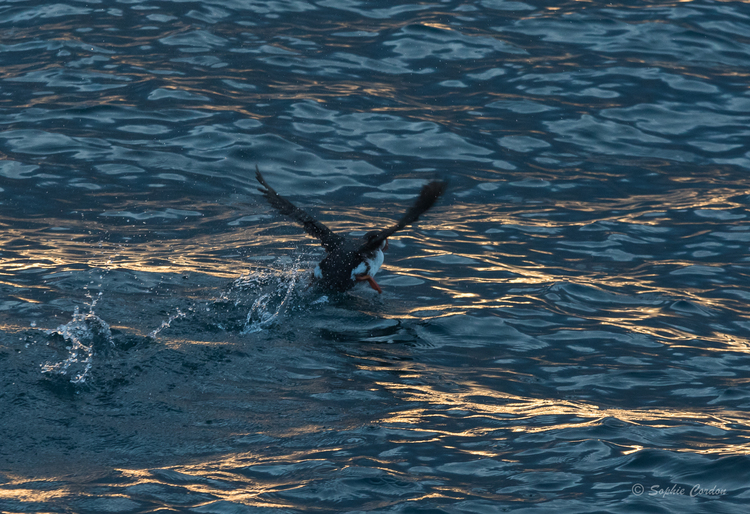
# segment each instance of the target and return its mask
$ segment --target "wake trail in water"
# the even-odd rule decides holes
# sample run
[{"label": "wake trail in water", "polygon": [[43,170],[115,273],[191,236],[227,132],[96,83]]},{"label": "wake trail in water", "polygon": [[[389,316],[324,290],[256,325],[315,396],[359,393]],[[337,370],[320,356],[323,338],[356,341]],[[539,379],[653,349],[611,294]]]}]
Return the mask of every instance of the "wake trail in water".
[{"label": "wake trail in water", "polygon": [[[258,333],[280,322],[289,310],[298,310],[307,304],[301,294],[308,286],[299,287],[305,273],[302,256],[294,260],[283,258],[278,259],[279,266],[252,270],[236,279],[216,297],[206,303],[205,314],[203,309],[174,307],[167,310],[168,314],[158,327],[148,332],[147,338],[153,340],[169,331],[178,320],[205,327],[214,327],[226,332],[234,332],[244,335]],[[83,308],[75,307],[70,321],[55,328],[43,331],[48,339],[47,345],[57,350],[58,356],[40,364],[42,374],[52,377],[68,379],[72,384],[81,385],[90,380],[95,366],[95,360],[117,346],[109,324],[96,313],[95,308],[104,295],[100,291],[95,298],[87,294],[90,300]],[[326,296],[310,303],[317,304],[326,301]]]},{"label": "wake trail in water", "polygon": [[306,304],[304,292],[309,288],[304,283],[304,277],[307,273],[303,267],[307,262],[302,255],[293,260],[283,257],[277,260],[279,266],[275,268],[269,267],[254,269],[236,279],[215,299],[206,305],[206,311],[211,313],[211,324],[224,331],[236,331],[244,335],[258,333],[280,322],[289,310],[299,310]]}]

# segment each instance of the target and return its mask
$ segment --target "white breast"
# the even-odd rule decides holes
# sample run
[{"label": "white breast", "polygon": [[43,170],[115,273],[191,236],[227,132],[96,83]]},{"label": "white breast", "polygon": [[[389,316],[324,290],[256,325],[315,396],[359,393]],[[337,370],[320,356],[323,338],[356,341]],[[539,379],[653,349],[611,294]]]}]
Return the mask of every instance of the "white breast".
[{"label": "white breast", "polygon": [[377,250],[371,259],[366,259],[351,271],[351,279],[356,281],[356,276],[359,275],[367,274],[372,277],[374,277],[384,262],[384,255],[382,250]]},{"label": "white breast", "polygon": [[377,250],[372,260],[368,260],[369,270],[369,274],[374,277],[377,272],[378,272],[384,261],[384,254],[382,250]]}]

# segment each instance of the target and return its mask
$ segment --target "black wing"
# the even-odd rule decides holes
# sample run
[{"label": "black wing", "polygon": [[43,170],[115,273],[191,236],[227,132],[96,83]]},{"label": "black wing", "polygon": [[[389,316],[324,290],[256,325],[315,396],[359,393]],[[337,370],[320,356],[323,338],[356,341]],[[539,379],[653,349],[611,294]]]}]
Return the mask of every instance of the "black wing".
[{"label": "black wing", "polygon": [[330,252],[342,243],[344,238],[334,233],[327,227],[315,219],[310,215],[281,196],[267,183],[256,165],[256,178],[263,188],[257,188],[264,196],[271,206],[277,210],[281,214],[292,218],[304,227],[305,232],[314,237],[318,238],[325,249]]},{"label": "black wing", "polygon": [[414,204],[406,213],[396,225],[378,232],[359,248],[359,253],[366,253],[377,249],[382,243],[386,239],[396,232],[417,221],[420,215],[432,207],[439,197],[445,192],[448,184],[444,181],[434,181],[423,186],[419,196]]}]

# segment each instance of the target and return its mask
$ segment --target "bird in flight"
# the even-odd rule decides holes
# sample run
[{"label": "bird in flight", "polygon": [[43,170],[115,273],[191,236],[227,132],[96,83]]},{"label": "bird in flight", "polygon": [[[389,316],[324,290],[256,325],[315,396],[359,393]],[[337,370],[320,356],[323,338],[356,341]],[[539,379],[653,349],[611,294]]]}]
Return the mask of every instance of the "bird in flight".
[{"label": "bird in flight", "polygon": [[368,282],[371,288],[382,294],[382,289],[373,278],[384,261],[383,251],[388,249],[388,238],[396,232],[416,222],[423,213],[432,207],[441,195],[445,192],[447,184],[444,180],[433,181],[423,186],[419,196],[412,206],[396,224],[386,229],[369,231],[361,238],[336,234],[319,221],[278,194],[266,181],[256,165],[256,178],[262,187],[258,188],[271,206],[281,214],[289,217],[301,225],[308,234],[318,239],[328,255],[316,267],[313,274],[315,283],[325,289],[336,292],[344,292],[361,282]]}]

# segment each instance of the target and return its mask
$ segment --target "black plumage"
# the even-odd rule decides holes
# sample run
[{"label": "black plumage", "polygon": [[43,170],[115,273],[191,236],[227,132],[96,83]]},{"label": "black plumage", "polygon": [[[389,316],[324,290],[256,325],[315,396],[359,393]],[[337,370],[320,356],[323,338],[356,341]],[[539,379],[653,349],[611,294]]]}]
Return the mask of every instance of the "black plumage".
[{"label": "black plumage", "polygon": [[[342,292],[351,288],[359,281],[368,281],[373,289],[382,292],[372,277],[380,265],[371,272],[370,265],[377,260],[378,255],[387,245],[387,238],[396,232],[416,222],[423,213],[432,207],[439,197],[444,194],[447,186],[446,181],[432,181],[424,186],[414,204],[396,224],[383,230],[367,232],[362,238],[346,237],[335,233],[319,221],[278,194],[266,181],[256,165],[256,178],[261,185],[258,189],[273,208],[283,215],[290,217],[300,224],[308,234],[320,240],[321,244],[328,254],[319,264],[319,285],[330,290]],[[353,277],[353,272],[363,263],[366,263],[362,272]]]}]

